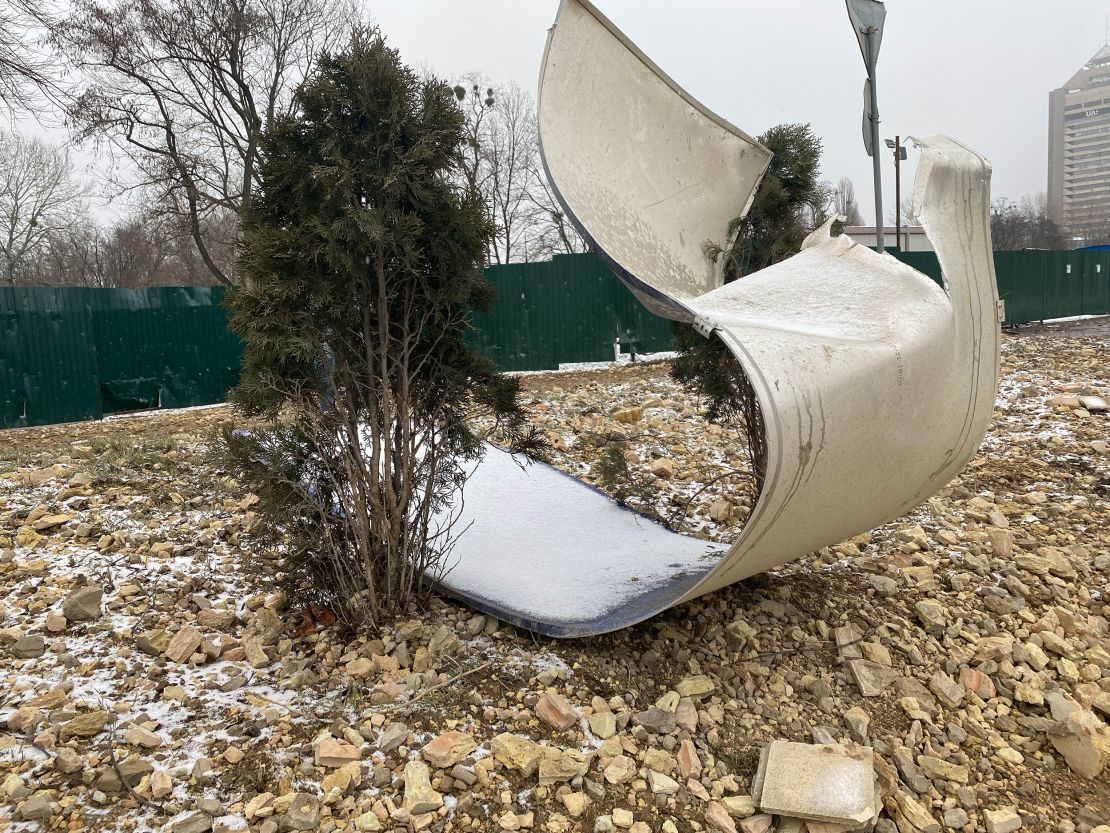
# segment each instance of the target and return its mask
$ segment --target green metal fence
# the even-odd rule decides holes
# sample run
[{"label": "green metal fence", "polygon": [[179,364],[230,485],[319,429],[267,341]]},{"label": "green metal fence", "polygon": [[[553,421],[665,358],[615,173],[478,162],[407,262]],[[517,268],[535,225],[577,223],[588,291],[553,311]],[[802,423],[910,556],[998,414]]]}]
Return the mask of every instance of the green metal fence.
[{"label": "green metal fence", "polygon": [[0,288],[0,427],[92,419],[103,415],[97,385],[98,378],[91,313],[87,303],[87,294],[78,290]]},{"label": "green metal fence", "polygon": [[48,424],[101,418],[104,414],[140,408],[179,407],[222,402],[238,378],[240,341],[228,328],[221,287],[154,288],[141,290],[66,288],[9,288],[0,288],[0,427]]},{"label": "green metal fence", "polygon": [[[143,408],[192,406],[222,402],[237,379],[242,345],[228,327],[222,287],[161,288],[140,290],[0,287],[0,428],[96,419],[111,413]],[[474,345],[506,370],[555,369],[561,363],[611,360],[617,337],[625,351],[651,352],[669,349],[671,341],[666,322],[646,312],[595,256],[587,254],[558,256],[550,262],[493,267],[486,271],[497,292],[494,311],[475,316]]]},{"label": "green metal fence", "polygon": [[497,291],[492,313],[475,315],[472,344],[506,370],[556,369],[561,363],[612,360],[615,341],[619,338],[622,350],[643,353],[670,350],[672,342],[667,322],[649,313],[597,257],[591,254],[560,255],[547,262],[490,267],[485,272]]},{"label": "green metal fence", "polygon": [[[1001,251],[994,254],[1000,299],[1005,301],[1005,324],[1012,325],[1082,315],[1110,315],[1110,252],[1054,251]],[[931,252],[900,252],[890,251],[902,261],[941,283],[941,270],[936,255]]]},{"label": "green metal fence", "polygon": [[[222,289],[201,287],[119,290],[0,287],[0,428],[101,418],[104,414],[138,408],[189,406],[222,402],[237,379],[241,344],[228,329]],[[550,262],[493,267],[486,271],[498,293],[492,313],[475,315],[472,343],[506,370],[543,370],[570,362],[611,360],[617,337],[624,351],[653,352],[671,349],[668,323],[647,313],[594,255],[557,256]],[[1076,315],[1110,314],[1110,252],[998,252],[996,258],[1000,294],[1006,302],[1006,323],[1015,324]],[[895,253],[900,259],[940,282],[940,266],[933,253]]]}]

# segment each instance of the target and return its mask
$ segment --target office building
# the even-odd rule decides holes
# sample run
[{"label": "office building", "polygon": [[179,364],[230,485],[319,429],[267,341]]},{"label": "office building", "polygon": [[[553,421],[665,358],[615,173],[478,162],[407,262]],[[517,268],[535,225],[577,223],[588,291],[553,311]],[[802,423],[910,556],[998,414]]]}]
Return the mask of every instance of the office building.
[{"label": "office building", "polygon": [[1063,86],[1050,94],[1050,120],[1048,196],[1050,216],[1067,232],[1076,247],[1099,241],[1110,229],[1110,44],[1097,52],[1093,58]]}]

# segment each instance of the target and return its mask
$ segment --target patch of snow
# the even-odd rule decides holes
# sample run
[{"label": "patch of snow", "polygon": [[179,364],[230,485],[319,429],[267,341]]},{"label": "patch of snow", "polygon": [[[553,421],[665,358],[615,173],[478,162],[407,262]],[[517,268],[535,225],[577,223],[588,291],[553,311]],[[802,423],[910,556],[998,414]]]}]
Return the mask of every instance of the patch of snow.
[{"label": "patch of snow", "polygon": [[1086,314],[1088,315],[1081,315],[1050,319],[1046,319],[1041,323],[1048,324],[1064,323],[1071,322],[1088,320],[1107,317],[1103,315]]},{"label": "patch of snow", "polygon": [[677,357],[677,352],[669,351],[647,354],[638,353],[634,363],[630,354],[622,353],[619,361],[578,362],[574,363],[560,363],[557,370],[550,370],[514,371],[507,374],[514,376],[545,375],[561,373],[566,373],[609,370],[618,367],[630,366],[636,364],[670,361]]},{"label": "patch of snow", "polygon": [[108,422],[126,419],[141,418],[147,418],[164,415],[176,415],[228,407],[226,402],[172,409],[156,409],[123,412],[111,414],[104,416],[102,421]]},{"label": "patch of snow", "polygon": [[613,499],[542,463],[523,466],[505,451],[491,447],[466,484],[458,529],[465,529],[456,542],[449,571],[441,584],[469,599],[511,609],[517,616],[570,625],[602,619],[639,600],[651,606],[651,597],[661,594],[677,598],[701,575],[709,571],[726,547],[671,532],[659,524],[618,505]]}]

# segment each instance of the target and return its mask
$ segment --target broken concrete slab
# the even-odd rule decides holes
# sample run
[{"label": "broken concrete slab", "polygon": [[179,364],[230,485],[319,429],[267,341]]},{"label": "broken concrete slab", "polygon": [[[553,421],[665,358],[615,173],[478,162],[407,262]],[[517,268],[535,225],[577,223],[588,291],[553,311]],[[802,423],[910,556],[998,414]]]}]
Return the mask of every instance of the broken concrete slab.
[{"label": "broken concrete slab", "polygon": [[763,786],[770,749],[770,745],[761,748],[760,756],[755,773],[753,777],[751,788],[751,796],[755,807],[760,807]]},{"label": "broken concrete slab", "polygon": [[862,695],[866,697],[873,697],[878,696],[901,675],[893,669],[865,659],[852,659],[847,662],[850,671]]},{"label": "broken concrete slab", "polygon": [[860,645],[864,635],[853,623],[833,629],[834,637],[840,657],[845,660],[862,659],[863,655]]},{"label": "broken concrete slab", "polygon": [[753,799],[763,813],[836,824],[865,824],[877,815],[874,761],[872,748],[835,744],[813,745],[776,740],[764,749],[753,785]]}]

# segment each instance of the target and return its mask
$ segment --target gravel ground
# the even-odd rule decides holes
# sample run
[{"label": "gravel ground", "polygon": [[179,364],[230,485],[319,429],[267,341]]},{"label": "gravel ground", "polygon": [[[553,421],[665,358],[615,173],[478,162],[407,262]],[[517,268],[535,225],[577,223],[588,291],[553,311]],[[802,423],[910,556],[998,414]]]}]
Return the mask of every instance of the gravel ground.
[{"label": "gravel ground", "polygon": [[[541,640],[440,599],[379,635],[337,633],[324,611],[290,610],[250,567],[269,563],[249,538],[254,498],[213,467],[206,454],[212,431],[237,419],[226,407],[0,433],[0,830],[141,830],[499,831],[762,831],[800,828],[757,812],[748,799],[759,750],[773,739],[871,746],[883,804],[880,831],[1089,831],[1110,823],[1110,735],[1102,720],[1110,710],[1110,415],[1078,408],[1078,394],[1110,395],[1110,332],[1101,321],[1005,338],[1004,367],[994,422],[978,457],[942,492],[905,518],[616,634],[573,642]],[[628,464],[621,496],[694,535],[729,541],[747,516],[746,457],[732,432],[705,424],[661,363],[588,372],[525,376],[531,412],[557,445],[556,464],[587,480],[599,478],[598,460],[616,454]]]}]

